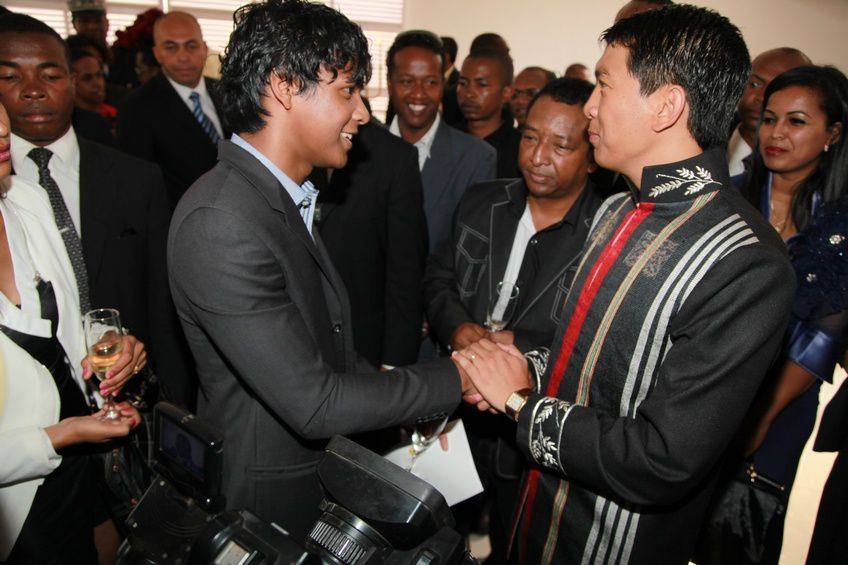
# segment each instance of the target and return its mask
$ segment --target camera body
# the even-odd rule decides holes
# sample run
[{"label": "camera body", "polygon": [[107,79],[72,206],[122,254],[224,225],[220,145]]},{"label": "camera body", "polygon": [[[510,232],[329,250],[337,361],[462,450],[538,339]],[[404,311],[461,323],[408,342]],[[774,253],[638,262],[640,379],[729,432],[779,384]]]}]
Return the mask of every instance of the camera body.
[{"label": "camera body", "polygon": [[197,564],[213,563],[247,565],[295,563],[330,563],[341,565],[459,564],[476,562],[467,552],[464,539],[453,529],[453,517],[443,497],[435,488],[347,438],[336,436],[328,444],[317,471],[326,495],[320,505],[322,514],[307,536],[305,546],[290,537],[282,525],[269,523],[248,510],[227,510],[221,488],[223,442],[221,434],[181,409],[166,403],[158,403],[154,412],[154,469],[158,474],[126,521],[130,532],[119,552],[119,563],[128,565]]}]

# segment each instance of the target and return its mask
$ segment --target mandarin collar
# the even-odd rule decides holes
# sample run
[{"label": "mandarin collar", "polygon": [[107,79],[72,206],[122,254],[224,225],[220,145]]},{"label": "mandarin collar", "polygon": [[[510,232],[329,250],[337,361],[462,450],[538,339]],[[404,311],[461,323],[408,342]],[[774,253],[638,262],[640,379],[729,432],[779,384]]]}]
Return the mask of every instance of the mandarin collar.
[{"label": "mandarin collar", "polygon": [[642,174],[641,189],[636,189],[634,185],[628,181],[631,192],[637,202],[670,203],[686,201],[730,185],[729,172],[724,148],[714,148],[687,159],[673,163],[644,167]]}]

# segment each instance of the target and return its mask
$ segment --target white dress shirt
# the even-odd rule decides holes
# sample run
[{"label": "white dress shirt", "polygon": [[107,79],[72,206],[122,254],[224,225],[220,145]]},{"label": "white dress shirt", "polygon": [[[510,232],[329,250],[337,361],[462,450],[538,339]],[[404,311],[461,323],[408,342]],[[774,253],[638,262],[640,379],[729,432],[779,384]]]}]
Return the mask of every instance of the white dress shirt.
[{"label": "white dress shirt", "polygon": [[731,177],[736,176],[745,172],[743,160],[752,153],[752,149],[740,134],[738,127],[734,130],[728,144],[728,148],[727,155],[730,174]]},{"label": "white dress shirt", "polygon": [[[53,155],[48,164],[48,168],[52,177],[58,186],[78,234],[82,236],[81,229],[79,175],[80,158],[78,141],[72,126],[63,136],[45,148],[51,151]],[[16,174],[34,186],[40,187],[39,180],[38,167],[34,161],[28,157],[29,152],[37,146],[12,133],[11,141],[12,164]]]},{"label": "white dress shirt", "polygon": [[214,126],[219,136],[223,139],[223,131],[214,104],[211,99],[206,88],[205,78],[203,76],[195,88],[190,88],[178,83],[166,75],[166,78],[176,91],[180,97],[186,104],[190,111],[194,112],[194,104],[190,98],[191,92],[198,92],[200,103],[202,109]]},{"label": "white dress shirt", "polygon": [[[423,137],[413,144],[416,148],[418,152],[419,170],[423,170],[424,165],[430,154],[432,145],[441,120],[440,116],[437,114],[435,121]],[[400,138],[401,136],[397,117],[395,117],[389,127],[389,132]]]}]

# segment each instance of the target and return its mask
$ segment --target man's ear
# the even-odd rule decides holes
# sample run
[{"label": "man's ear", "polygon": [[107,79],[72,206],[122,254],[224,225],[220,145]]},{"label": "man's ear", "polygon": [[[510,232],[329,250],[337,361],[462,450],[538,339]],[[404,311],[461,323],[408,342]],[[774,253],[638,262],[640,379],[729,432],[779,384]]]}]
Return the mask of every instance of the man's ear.
[{"label": "man's ear", "polygon": [[290,110],[292,106],[292,98],[297,95],[299,90],[293,83],[280,76],[275,72],[271,72],[269,80],[269,87],[270,93],[286,110]]},{"label": "man's ear", "polygon": [[660,132],[674,126],[686,112],[687,100],[685,90],[681,86],[673,84],[668,84],[661,87],[649,96],[653,99],[655,111],[654,132]]}]

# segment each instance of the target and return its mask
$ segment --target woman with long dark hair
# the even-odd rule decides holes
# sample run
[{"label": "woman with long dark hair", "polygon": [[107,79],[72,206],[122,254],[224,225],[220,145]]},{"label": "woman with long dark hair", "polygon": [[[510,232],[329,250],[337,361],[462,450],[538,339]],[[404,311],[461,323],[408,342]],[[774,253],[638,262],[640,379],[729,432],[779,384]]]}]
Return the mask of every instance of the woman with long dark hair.
[{"label": "woman with long dark hair", "polygon": [[843,350],[848,308],[848,150],[844,129],[848,124],[848,78],[834,67],[805,66],[792,69],[774,79],[766,89],[753,166],[741,189],[753,205],[759,209],[785,241],[795,270],[797,287],[793,313],[781,357],[774,364],[740,434],[744,463],[733,467],[732,478],[719,485],[713,513],[707,523],[698,563],[777,563],[780,555],[785,510],[803,448],[814,427],[821,381],[829,381]]}]

